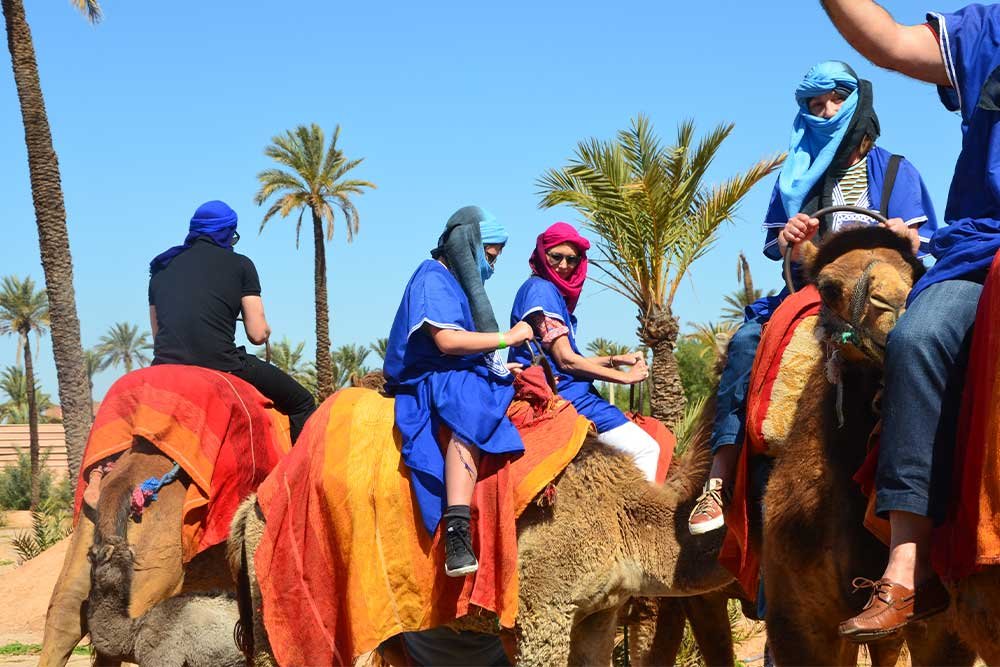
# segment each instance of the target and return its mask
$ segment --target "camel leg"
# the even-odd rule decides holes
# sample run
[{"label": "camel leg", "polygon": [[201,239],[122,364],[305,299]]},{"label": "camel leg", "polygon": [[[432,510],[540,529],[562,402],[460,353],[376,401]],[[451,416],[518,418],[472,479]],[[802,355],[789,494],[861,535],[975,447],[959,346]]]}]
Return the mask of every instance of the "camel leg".
[{"label": "camel leg", "polygon": [[[823,623],[810,623],[808,616],[804,615],[802,609],[785,610],[781,599],[769,594],[766,618],[767,639],[776,665],[783,667],[794,665],[856,665],[858,649],[857,645],[840,639],[836,632],[836,626],[824,627]],[[790,604],[795,605],[797,600],[790,600]]]},{"label": "camel leg", "polygon": [[866,645],[871,661],[872,667],[892,667],[896,665],[902,648],[902,638],[893,638],[869,643]]},{"label": "camel leg", "polygon": [[686,620],[679,598],[637,598],[632,601],[638,612],[635,616],[627,619],[629,632],[629,663],[635,667],[674,664],[683,638]]},{"label": "camel leg", "polygon": [[518,623],[519,636],[518,649],[518,667],[560,667],[568,664],[570,653],[570,641],[574,617],[573,611],[554,607],[522,610]]},{"label": "camel leg", "polygon": [[735,654],[732,637],[732,629],[729,622],[728,605],[729,595],[720,591],[681,599],[685,614],[691,625],[693,635],[696,641],[704,663],[710,667],[727,667],[735,663]]},{"label": "camel leg", "polygon": [[[951,667],[968,667],[975,663],[976,653],[964,644],[954,631],[952,613],[945,613],[929,619],[925,622],[914,624],[906,628],[905,637],[911,656],[911,663],[916,667],[946,666]],[[987,665],[1000,665],[1000,655],[993,656],[981,655]]]},{"label": "camel leg", "polygon": [[90,587],[89,566],[87,552],[93,540],[94,524],[85,511],[80,516],[78,524],[72,535],[63,565],[48,606],[39,663],[39,667],[61,667],[67,663],[74,649],[87,632],[83,606],[89,594]]},{"label": "camel leg", "polygon": [[597,612],[588,616],[574,626],[571,633],[571,645],[568,664],[574,667],[585,667],[589,665],[611,665],[614,643],[615,633],[618,617],[618,608],[612,608]]}]

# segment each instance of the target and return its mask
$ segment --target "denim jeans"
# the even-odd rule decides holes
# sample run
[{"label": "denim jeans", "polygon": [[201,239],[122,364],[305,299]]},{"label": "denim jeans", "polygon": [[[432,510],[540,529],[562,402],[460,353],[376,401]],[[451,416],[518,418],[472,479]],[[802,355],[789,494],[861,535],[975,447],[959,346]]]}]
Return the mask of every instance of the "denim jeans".
[{"label": "denim jeans", "polygon": [[881,517],[892,511],[904,511],[941,521],[946,513],[953,463],[954,443],[974,320],[982,287],[979,283],[962,280],[948,280],[929,286],[917,297],[889,335],[885,367],[885,390],[883,400],[883,427],[876,480],[876,510]]},{"label": "denim jeans", "polygon": [[727,358],[718,386],[716,415],[711,440],[711,448],[713,455],[722,447],[728,445],[741,444],[746,414],[746,395],[755,355],[761,339],[762,326],[769,319],[763,315],[743,323],[733,336],[729,344]]}]

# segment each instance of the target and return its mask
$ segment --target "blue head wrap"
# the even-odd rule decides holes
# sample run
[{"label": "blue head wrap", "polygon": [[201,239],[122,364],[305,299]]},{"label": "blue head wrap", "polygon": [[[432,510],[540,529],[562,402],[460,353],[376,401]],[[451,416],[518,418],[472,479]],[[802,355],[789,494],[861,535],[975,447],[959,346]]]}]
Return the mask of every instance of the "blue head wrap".
[{"label": "blue head wrap", "polygon": [[172,247],[155,257],[150,264],[150,275],[166,267],[170,261],[187,249],[191,247],[197,238],[206,238],[216,245],[224,249],[233,250],[233,237],[237,227],[238,215],[228,205],[221,201],[214,200],[202,204],[196,211],[189,224],[189,232],[182,245]]},{"label": "blue head wrap", "polygon": [[[779,191],[786,214],[790,217],[800,212],[807,196],[829,169],[840,146],[849,130],[858,105],[858,78],[845,63],[835,61],[825,61],[814,66],[796,88],[795,95],[800,109],[794,121],[789,151],[778,178]],[[837,114],[829,119],[814,116],[809,112],[808,99],[834,90],[848,94]]]},{"label": "blue head wrap", "polygon": [[[485,209],[481,209],[483,213],[486,217],[479,222],[482,244],[504,244],[508,241],[509,236],[505,228]],[[488,261],[484,252],[481,248],[477,256],[477,260],[481,276],[484,281],[488,280],[494,274],[494,268]]]}]

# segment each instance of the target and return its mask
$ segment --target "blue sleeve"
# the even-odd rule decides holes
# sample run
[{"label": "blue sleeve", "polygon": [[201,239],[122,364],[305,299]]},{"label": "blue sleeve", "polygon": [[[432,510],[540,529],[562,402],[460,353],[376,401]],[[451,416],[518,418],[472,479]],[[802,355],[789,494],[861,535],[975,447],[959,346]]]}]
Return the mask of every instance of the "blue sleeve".
[{"label": "blue sleeve", "polygon": [[944,62],[952,87],[939,87],[939,95],[944,106],[952,111],[961,111],[964,122],[968,122],[978,102],[981,88],[992,71],[996,57],[996,45],[1000,36],[1000,5],[987,5],[972,4],[953,13],[932,12],[927,15],[928,23],[936,29]]},{"label": "blue sleeve", "polygon": [[938,222],[928,190],[915,166],[904,158],[900,163],[896,180],[890,198],[887,210],[890,218],[901,218],[909,226],[918,228],[921,243],[918,258],[929,254],[929,241],[938,227]]},{"label": "blue sleeve", "polygon": [[512,326],[534,312],[542,311],[548,316],[559,320],[568,325],[564,313],[566,309],[565,301],[555,286],[549,281],[538,278],[532,278],[522,286],[516,297],[512,311],[511,324]]},{"label": "blue sleeve", "polygon": [[765,256],[773,260],[778,260],[782,259],[777,243],[779,234],[789,219],[784,209],[777,182],[772,192],[770,203],[764,221],[766,236],[763,251]]},{"label": "blue sleeve", "polygon": [[418,271],[411,280],[404,295],[404,305],[406,314],[407,338],[426,322],[440,328],[464,330],[470,329],[470,317],[463,305],[460,297],[448,280],[448,276],[434,271]]}]

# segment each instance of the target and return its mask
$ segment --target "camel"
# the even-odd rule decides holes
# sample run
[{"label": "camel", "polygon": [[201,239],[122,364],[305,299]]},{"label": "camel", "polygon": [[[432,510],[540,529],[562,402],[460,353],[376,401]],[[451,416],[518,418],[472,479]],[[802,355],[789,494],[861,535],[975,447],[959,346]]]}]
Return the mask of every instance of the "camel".
[{"label": "camel", "polygon": [[[883,570],[889,551],[863,525],[867,502],[851,479],[865,458],[869,435],[876,424],[882,365],[887,336],[904,308],[907,294],[923,270],[906,241],[884,228],[865,228],[841,233],[816,250],[810,243],[805,245],[805,266],[810,279],[818,288],[823,304],[819,317],[806,319],[798,328],[783,358],[795,353],[798,364],[780,376],[763,430],[774,466],[765,492],[762,549],[762,573],[767,601],[766,623],[776,664],[856,665],[858,646],[837,636],[837,623],[856,614],[867,599],[867,591],[852,591],[851,580],[860,576],[876,579]],[[905,635],[914,664],[945,665],[972,665],[975,657],[951,632],[945,615],[915,625]],[[868,644],[873,665],[895,665],[903,638],[891,638]],[[842,391],[833,383],[839,377]]]},{"label": "camel", "polygon": [[[530,505],[518,521],[518,539],[520,594],[518,618],[514,631],[517,641],[517,664],[531,666],[608,664],[611,658],[619,609],[630,597],[685,597],[710,592],[726,586],[733,577],[716,562],[723,535],[692,537],[687,529],[687,517],[707,476],[711,458],[707,440],[715,405],[709,404],[701,415],[696,441],[676,464],[677,469],[661,488],[648,485],[630,458],[589,438],[577,456],[555,481],[557,503],[547,506]],[[264,530],[264,519],[251,496],[238,510],[231,527],[228,552],[241,600],[242,619],[255,666],[273,664],[261,615],[261,595],[254,576],[253,557]]]},{"label": "camel", "polygon": [[116,535],[93,545],[88,554],[91,565],[91,589],[88,601],[87,618],[93,646],[100,654],[122,656],[144,667],[234,667],[246,663],[243,654],[238,650],[234,637],[234,629],[240,617],[236,601],[230,594],[205,595],[187,594],[174,596],[158,603],[140,617],[132,618],[129,613],[134,567],[134,553],[126,537]]},{"label": "camel", "polygon": [[86,556],[94,542],[126,535],[136,554],[135,575],[132,584],[130,615],[137,618],[162,600],[181,592],[232,590],[233,586],[225,560],[225,545],[218,545],[203,552],[185,566],[183,562],[180,525],[186,489],[191,482],[184,476],[161,490],[158,499],[145,510],[141,522],[133,523],[128,520],[129,499],[133,489],[148,477],[164,475],[174,464],[144,438],[136,438],[131,449],[123,453],[103,481],[96,512],[86,506],[81,513],[49,604],[39,665],[43,667],[60,667],[68,661],[73,649],[89,631],[84,607],[90,591],[90,567]]}]

